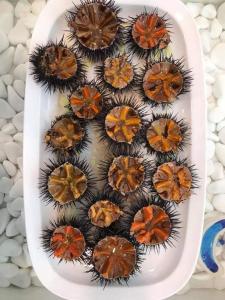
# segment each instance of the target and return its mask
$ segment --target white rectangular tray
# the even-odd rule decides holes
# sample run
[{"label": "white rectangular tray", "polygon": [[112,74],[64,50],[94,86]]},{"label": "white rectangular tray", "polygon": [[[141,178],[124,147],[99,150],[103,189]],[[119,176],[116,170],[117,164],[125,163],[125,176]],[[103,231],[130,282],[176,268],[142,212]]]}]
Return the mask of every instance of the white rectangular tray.
[{"label": "white rectangular tray", "polygon": [[[202,61],[199,38],[193,20],[182,3],[178,0],[169,1],[161,0],[141,0],[137,2],[129,0],[116,0],[116,4],[122,7],[121,16],[126,17],[143,12],[144,6],[148,9],[156,7],[163,13],[167,13],[173,27],[172,42],[173,54],[175,58],[184,57],[186,68],[192,69],[194,80],[191,93],[185,95],[173,105],[173,111],[188,121],[192,130],[191,145],[184,154],[196,165],[200,178],[200,187],[192,197],[178,208],[182,218],[182,228],[180,232],[181,238],[174,248],[169,248],[166,252],[162,250],[159,255],[152,252],[147,258],[143,265],[141,274],[129,281],[129,286],[114,286],[103,289],[95,283],[90,283],[90,275],[83,272],[85,268],[77,264],[58,264],[43,251],[40,244],[40,235],[42,230],[56,214],[51,205],[47,207],[40,202],[38,185],[40,169],[48,159],[43,142],[44,133],[49,127],[54,116],[62,113],[62,108],[58,103],[59,94],[50,95],[44,92],[43,88],[36,84],[30,74],[30,65],[28,71],[26,87],[24,145],[24,192],[27,238],[31,257],[34,268],[44,286],[57,295],[67,299],[81,300],[102,299],[126,299],[157,300],[164,299],[172,295],[185,285],[192,273],[197,259],[201,238],[204,208],[205,186],[205,104]],[[64,13],[73,7],[73,3],[77,4],[79,0],[50,0],[39,18],[33,34],[31,52],[37,44],[45,44],[51,39],[59,39],[63,34],[66,27]]]}]

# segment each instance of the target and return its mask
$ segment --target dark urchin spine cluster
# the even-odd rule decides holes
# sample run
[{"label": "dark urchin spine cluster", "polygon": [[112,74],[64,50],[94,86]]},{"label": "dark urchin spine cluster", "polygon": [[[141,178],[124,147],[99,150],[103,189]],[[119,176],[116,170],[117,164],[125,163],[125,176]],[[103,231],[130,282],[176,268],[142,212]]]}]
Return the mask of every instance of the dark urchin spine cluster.
[{"label": "dark urchin spine cluster", "polygon": [[[95,245],[98,239],[104,238],[105,234],[106,231],[113,232],[117,226],[116,225],[118,221],[124,213],[123,212],[123,207],[124,205],[122,197],[110,193],[104,192],[106,193],[99,193],[90,199],[86,201],[81,203],[78,209],[78,216],[81,223],[85,225],[89,233],[89,242],[91,245]],[[90,208],[98,202],[102,201],[106,201],[104,200],[110,201],[112,204],[117,206],[120,210],[120,216],[117,220],[112,222],[111,225],[102,227],[97,226],[97,224],[93,224],[91,221],[89,213],[90,212]],[[100,219],[103,219],[103,216],[99,216]]]}]

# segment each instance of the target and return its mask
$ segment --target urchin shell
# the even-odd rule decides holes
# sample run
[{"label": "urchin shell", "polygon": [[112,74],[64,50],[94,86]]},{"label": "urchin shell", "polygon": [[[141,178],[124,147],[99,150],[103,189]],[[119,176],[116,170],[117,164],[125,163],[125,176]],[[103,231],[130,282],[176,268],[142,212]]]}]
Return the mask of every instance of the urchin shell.
[{"label": "urchin shell", "polygon": [[127,54],[123,53],[125,54],[120,54],[116,56],[107,57],[104,61],[102,65],[96,67],[96,71],[98,80],[98,84],[103,88],[108,90],[114,93],[119,93],[131,91],[132,89],[136,89],[136,85],[138,77],[137,72],[137,67],[132,63],[132,59],[129,58]]},{"label": "urchin shell", "polygon": [[118,16],[120,8],[114,4],[114,1],[110,0],[86,0],[81,2],[81,4],[77,6],[75,5],[73,10],[68,11],[66,18],[70,31],[70,38],[82,57],[84,56],[93,61],[100,61],[108,56],[117,52],[123,40],[122,19]]},{"label": "urchin shell", "polygon": [[[88,240],[85,227],[80,224],[74,217],[70,218],[66,218],[64,216],[50,222],[50,224],[47,228],[43,229],[41,236],[41,243],[43,250],[49,254],[49,256],[59,260],[59,262],[73,262],[77,261],[81,263],[85,263],[88,258],[89,244],[88,246],[87,240]],[[59,243],[62,241],[64,232],[62,231],[67,228],[71,231],[68,234],[68,239],[69,237],[71,242],[73,241],[72,236],[76,239],[74,241],[75,245],[70,248],[68,243],[62,244]],[[58,242],[56,242],[57,234],[59,237]],[[72,234],[70,238],[69,236],[70,234]],[[53,236],[56,238],[53,240]]]},{"label": "urchin shell", "polygon": [[128,52],[135,54],[140,58],[144,58],[153,57],[158,53],[169,45],[170,41],[170,28],[171,26],[168,21],[166,14],[160,16],[156,8],[155,10],[148,12],[146,11],[140,14],[135,17],[130,17],[128,20],[128,25],[125,29],[125,44],[128,45]]},{"label": "urchin shell", "polygon": [[[141,264],[143,261],[143,253],[137,243],[125,233],[119,231],[107,232],[106,230],[104,238],[102,236],[98,242],[97,240],[95,247],[94,246],[90,255],[89,262],[91,268],[87,272],[92,274],[92,281],[96,281],[105,287],[109,285],[114,283],[121,284],[128,284],[129,279],[134,276],[141,271]],[[111,278],[106,278],[110,276],[103,276],[103,269],[96,268],[95,264],[97,261],[93,258],[97,258],[93,256],[105,245],[105,241],[116,240],[114,239],[123,241],[128,244],[132,254],[132,261],[134,261],[133,267],[129,271],[124,277],[117,273],[118,276],[111,276]],[[109,247],[107,247],[107,251],[111,251]],[[108,257],[104,257],[105,263]],[[116,263],[120,261],[119,260],[114,262]],[[112,259],[114,260],[114,256]]]},{"label": "urchin shell", "polygon": [[[172,157],[179,152],[183,151],[186,146],[190,143],[190,133],[191,131],[189,126],[185,120],[179,118],[178,115],[174,115],[171,113],[164,113],[160,114],[153,114],[151,119],[142,131],[143,143],[149,154],[156,154],[157,157]],[[172,127],[168,126],[172,124]]]},{"label": "urchin shell", "polygon": [[[168,246],[173,247],[175,241],[179,240],[180,217],[176,209],[172,203],[166,202],[161,200],[157,197],[148,198],[140,197],[133,201],[132,205],[124,211],[124,215],[122,216],[118,225],[121,229],[125,231],[130,233],[131,237],[135,239],[140,246],[143,251],[154,251],[159,252],[162,248],[167,249]],[[151,209],[151,213],[145,212],[147,208]],[[161,214],[160,218],[159,216],[160,212]]]},{"label": "urchin shell", "polygon": [[59,116],[52,122],[51,127],[46,133],[44,139],[48,150],[52,151],[54,153],[58,156],[66,157],[80,153],[87,148],[88,144],[90,141],[88,135],[87,129],[87,125],[85,121],[77,119],[71,113]]},{"label": "urchin shell", "polygon": [[159,159],[157,166],[152,173],[152,188],[153,192],[157,195],[164,201],[168,201],[179,204],[185,200],[189,199],[194,189],[198,188],[198,184],[199,178],[195,166],[188,163],[186,159],[181,160],[175,156],[172,157],[164,158]]},{"label": "urchin shell", "polygon": [[[135,197],[140,197],[149,194],[151,189],[151,176],[153,169],[153,162],[146,157],[143,153],[135,151],[127,151],[120,154],[118,153],[113,156],[114,157],[109,157],[103,161],[100,161],[99,166],[100,175],[100,179],[104,182],[104,184],[106,191],[118,195],[124,195],[124,201],[131,200]],[[122,193],[118,188],[114,187],[114,180],[116,184],[118,179],[111,171],[112,165],[114,165],[114,159],[123,158],[129,157],[137,159],[140,163],[141,173],[143,167],[143,175],[140,181],[138,178],[138,184],[135,184],[135,188],[131,189],[127,192],[123,189]]]},{"label": "urchin shell", "polygon": [[[93,245],[102,237],[104,237],[106,231],[114,231],[116,224],[120,218],[123,214],[123,203],[122,199],[119,195],[115,195],[106,192],[102,192],[92,197],[86,201],[82,202],[78,209],[78,213],[81,223],[87,226],[89,234],[89,244]],[[115,210],[114,212],[108,210],[105,214],[103,210],[99,209],[99,205],[101,201],[106,201],[110,202]],[[94,211],[94,216],[93,214]]]},{"label": "urchin shell", "polygon": [[168,57],[161,55],[158,59],[151,59],[142,70],[138,81],[139,91],[144,101],[154,107],[159,105],[163,108],[171,105],[175,101],[180,98],[180,96],[189,92],[191,87],[192,80],[191,71],[184,67],[184,60],[182,59],[175,60],[172,56]]},{"label": "urchin shell", "polygon": [[77,118],[88,121],[91,120],[95,119],[101,113],[104,106],[104,104],[107,100],[107,96],[105,92],[99,86],[96,81],[83,81],[69,96],[68,98],[69,102],[68,106],[70,110]]},{"label": "urchin shell", "polygon": [[[52,92],[56,92],[57,90],[61,92],[70,91],[74,89],[77,85],[80,80],[85,77],[85,65],[81,61],[79,56],[78,56],[74,47],[68,47],[64,42],[62,38],[59,42],[55,42],[51,41],[44,45],[37,45],[36,47],[30,56],[30,61],[32,65],[32,71],[31,75],[33,75],[35,81],[39,84],[44,87],[46,91]],[[63,60],[63,52],[66,59]],[[54,71],[49,72],[50,68]],[[62,74],[62,76],[58,76],[57,74]],[[65,69],[65,65],[67,66]],[[67,59],[66,54],[68,57]]]},{"label": "urchin shell", "polygon": [[[89,166],[85,161],[80,159],[76,157],[70,157],[66,159],[60,158],[56,160],[51,160],[45,164],[45,167],[41,169],[41,173],[39,182],[40,194],[42,201],[47,204],[52,203],[54,207],[56,207],[59,209],[73,205],[78,201],[84,201],[92,197],[93,193],[93,189],[96,183],[96,180],[91,171]],[[82,176],[85,176],[85,188],[78,198],[73,198],[69,201],[63,204],[55,200],[52,194],[49,190],[49,179],[52,173],[61,166],[64,166],[65,164],[69,164],[77,169]],[[60,187],[60,193],[64,191]]]},{"label": "urchin shell", "polygon": [[[100,135],[100,142],[107,142],[110,150],[114,152],[118,152],[122,153],[123,151],[134,150],[140,146],[141,140],[141,129],[145,127],[147,116],[147,111],[145,106],[141,103],[133,96],[128,97],[128,96],[119,96],[112,98],[108,98],[108,102],[105,105],[104,109],[97,119],[97,123],[95,125]],[[113,128],[108,121],[109,115],[113,114],[117,114],[117,109],[119,113],[119,108],[126,108],[126,112],[128,112],[129,116],[132,120],[132,122],[136,122],[136,118],[138,123],[138,124],[134,123],[134,128],[125,122],[129,122],[125,120],[124,123],[121,123],[116,124],[122,127],[123,126],[128,126],[129,132],[130,132],[129,137],[129,142],[125,142],[125,137],[123,142],[121,138],[117,139],[113,134]],[[113,138],[109,137],[109,133]],[[120,121],[118,115],[118,122]]]}]

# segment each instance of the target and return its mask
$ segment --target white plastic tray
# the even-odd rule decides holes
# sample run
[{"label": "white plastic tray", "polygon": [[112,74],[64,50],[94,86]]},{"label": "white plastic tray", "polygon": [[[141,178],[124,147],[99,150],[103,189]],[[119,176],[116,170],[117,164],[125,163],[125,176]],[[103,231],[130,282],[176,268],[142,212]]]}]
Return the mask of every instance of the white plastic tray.
[{"label": "white plastic tray", "polygon": [[[90,283],[90,275],[83,272],[85,268],[78,264],[59,264],[43,252],[40,243],[40,232],[56,214],[52,207],[43,205],[40,200],[38,187],[39,173],[44,161],[49,159],[42,141],[44,133],[49,127],[51,122],[55,115],[62,113],[62,109],[58,104],[58,95],[45,94],[44,90],[35,83],[30,73],[30,65],[28,72],[26,87],[24,145],[24,192],[27,238],[33,265],[36,272],[44,286],[62,298],[78,300],[125,299],[158,300],[167,298],[182,288],[192,274],[197,259],[200,243],[203,223],[205,179],[205,104],[202,61],[199,38],[193,21],[183,4],[178,0],[169,1],[161,0],[139,0],[137,4],[130,0],[117,0],[116,3],[122,7],[121,15],[125,17],[142,12],[144,8],[158,7],[159,12],[167,13],[173,26],[172,43],[173,54],[175,58],[185,57],[186,68],[192,68],[194,82],[191,93],[184,95],[173,107],[173,111],[177,112],[180,118],[184,117],[189,123],[192,129],[191,144],[185,153],[196,166],[201,179],[200,187],[190,200],[180,205],[178,209],[181,214],[182,220],[181,238],[175,248],[171,248],[166,251],[162,250],[159,255],[151,253],[144,262],[141,274],[129,281],[129,286],[114,286],[103,289],[95,283]],[[34,31],[31,48],[31,52],[36,44],[45,44],[49,40],[59,38],[63,35],[65,27],[64,13],[73,6],[72,0],[50,0],[40,16]],[[79,0],[74,0],[75,5]]]}]

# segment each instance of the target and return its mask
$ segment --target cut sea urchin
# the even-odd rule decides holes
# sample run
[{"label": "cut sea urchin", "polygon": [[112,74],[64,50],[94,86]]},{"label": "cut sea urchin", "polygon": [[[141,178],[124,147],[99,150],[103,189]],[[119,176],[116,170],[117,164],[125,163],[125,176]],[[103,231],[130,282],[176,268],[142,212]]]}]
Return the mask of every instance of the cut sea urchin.
[{"label": "cut sea urchin", "polygon": [[114,222],[120,218],[121,212],[120,208],[117,205],[106,199],[103,200],[100,200],[95,203],[90,207],[88,212],[88,216],[92,224],[96,226],[101,228],[108,227]]},{"label": "cut sea urchin", "polygon": [[71,34],[71,39],[74,43],[82,57],[85,56],[93,61],[99,61],[118,51],[120,45],[123,39],[122,30],[122,21],[118,15],[120,9],[114,5],[114,1],[100,0],[86,0],[81,2],[81,4],[77,6],[75,4],[74,10],[69,11],[67,15],[67,21]]},{"label": "cut sea urchin", "polygon": [[42,46],[38,45],[34,50],[30,57],[30,61],[32,64],[32,75],[34,76],[34,80],[44,86],[47,91],[52,92],[58,91],[62,92],[69,91],[73,90],[81,79],[84,78],[84,66],[75,52],[75,48],[66,46],[62,39],[59,43],[55,43],[51,41],[46,45]]},{"label": "cut sea urchin", "polygon": [[121,197],[107,193],[103,193],[91,198],[88,201],[82,202],[79,208],[79,217],[82,223],[88,227],[89,237],[90,237],[89,242],[93,245],[99,239],[104,236],[106,230],[113,231],[118,221],[123,214]]},{"label": "cut sea urchin", "polygon": [[119,219],[122,214],[122,210],[119,206],[119,200],[114,197],[109,195],[107,196],[102,195],[102,196],[98,195],[100,196],[94,198],[90,203],[86,204],[85,205],[88,210],[87,212],[87,216],[90,221],[94,226],[102,228],[106,228],[110,227],[113,223]]},{"label": "cut sea urchin", "polygon": [[190,198],[192,189],[196,188],[197,184],[198,178],[196,174],[196,171],[193,166],[188,166],[186,160],[181,161],[177,160],[169,160],[158,165],[157,169],[153,172],[152,182],[154,190],[157,194],[162,200],[170,201],[175,203],[179,203]]},{"label": "cut sea urchin", "polygon": [[186,93],[190,91],[192,79],[190,70],[185,70],[183,60],[174,60],[172,57],[168,58],[162,56],[157,60],[151,60],[146,66],[143,70],[139,80],[139,85],[141,94],[144,100],[149,103],[153,106],[162,105],[162,107],[169,105],[179,98],[179,96]]},{"label": "cut sea urchin", "polygon": [[87,258],[87,240],[85,230],[74,218],[67,220],[65,218],[61,218],[56,221],[51,222],[49,228],[43,230],[43,232],[41,236],[41,240],[43,248],[50,256],[54,258],[59,259],[59,262],[63,261],[68,262],[76,262],[74,261],[84,262]]},{"label": "cut sea urchin", "polygon": [[145,174],[145,169],[141,159],[136,157],[126,156],[120,156],[116,158],[115,157],[109,169],[108,173],[108,177],[109,185],[115,190],[119,192],[123,195],[133,192],[139,188],[142,184],[144,180]]},{"label": "cut sea urchin", "polygon": [[100,194],[96,196],[81,204],[79,216],[80,215],[84,221],[85,224],[90,223],[94,226],[101,228],[106,228],[110,227],[113,223],[119,219],[122,214],[122,210],[120,207],[121,203],[121,199],[118,197],[113,196],[115,195],[105,194]]},{"label": "cut sea urchin", "polygon": [[41,169],[40,186],[41,196],[44,202],[49,203],[53,203],[55,207],[61,208],[75,203],[76,201],[80,201],[88,199],[92,196],[92,190],[95,183],[95,180],[91,172],[87,163],[76,158],[71,157],[66,160],[60,159],[57,161],[50,161],[50,163],[46,165],[45,169]]},{"label": "cut sea urchin", "polygon": [[55,119],[50,128],[45,135],[45,142],[47,145],[47,147],[58,155],[66,156],[70,155],[74,155],[75,153],[79,153],[86,148],[89,141],[85,122],[77,119],[71,114],[67,114],[58,117]]},{"label": "cut sea urchin", "polygon": [[124,230],[129,231],[131,235],[141,247],[144,250],[153,249],[159,251],[162,246],[165,250],[168,245],[173,247],[173,240],[177,240],[178,236],[178,231],[180,222],[178,213],[176,211],[173,205],[169,203],[158,199],[153,199],[149,200],[142,198],[140,198],[134,201],[132,206],[125,212],[121,219],[119,226]]},{"label": "cut sea urchin", "polygon": [[106,141],[113,152],[122,151],[122,152],[134,148],[140,144],[140,134],[141,130],[145,123],[146,114],[144,106],[140,103],[133,97],[117,97],[114,99],[110,99],[106,105],[104,111],[99,115],[98,122],[96,125],[100,133],[100,141]]},{"label": "cut sea urchin", "polygon": [[157,156],[165,157],[166,156],[171,156],[179,151],[183,150],[184,146],[188,143],[190,134],[190,130],[188,125],[181,119],[181,120],[171,114],[158,114],[153,116],[151,120],[146,126],[143,134],[145,137],[145,145],[151,154],[156,153]]},{"label": "cut sea urchin", "polygon": [[116,142],[121,143],[126,143],[131,144],[135,136],[140,129],[141,125],[141,120],[138,115],[133,108],[128,106],[123,105],[115,107],[111,110],[110,110],[105,119],[106,132],[109,137]]},{"label": "cut sea urchin", "polygon": [[140,271],[140,265],[142,261],[142,253],[136,243],[131,240],[128,235],[113,233],[107,233],[104,238],[100,239],[94,247],[91,254],[90,263],[94,266],[87,272],[92,273],[92,280],[100,282],[101,285],[106,286],[110,284],[115,282],[120,284],[127,283],[130,277],[137,275],[135,274]]},{"label": "cut sea urchin", "polygon": [[89,120],[91,120],[95,118],[101,113],[104,99],[105,96],[103,92],[97,87],[96,83],[92,82],[83,83],[74,90],[69,97],[69,106],[72,111],[73,111],[74,115],[80,119]]},{"label": "cut sea urchin", "polygon": [[118,92],[122,92],[130,90],[136,85],[137,79],[136,69],[126,54],[122,54],[114,57],[109,57],[104,60],[103,65],[97,67],[96,70],[99,84],[105,88],[107,88],[114,93]]},{"label": "cut sea urchin", "polygon": [[100,171],[102,174],[102,178],[106,184],[105,188],[110,192],[113,192],[120,195],[127,196],[131,195],[132,196],[143,195],[149,192],[150,184],[150,176],[152,167],[151,162],[140,153],[128,152],[113,158],[100,162],[99,167]]},{"label": "cut sea urchin", "polygon": [[158,51],[162,50],[166,48],[170,42],[170,34],[168,21],[166,15],[160,16],[156,9],[152,12],[145,12],[141,14],[134,18],[130,18],[128,21],[129,23],[126,29],[125,38],[125,42],[128,46],[128,51],[133,53],[137,55],[141,58],[146,58],[152,54],[154,54]]}]

